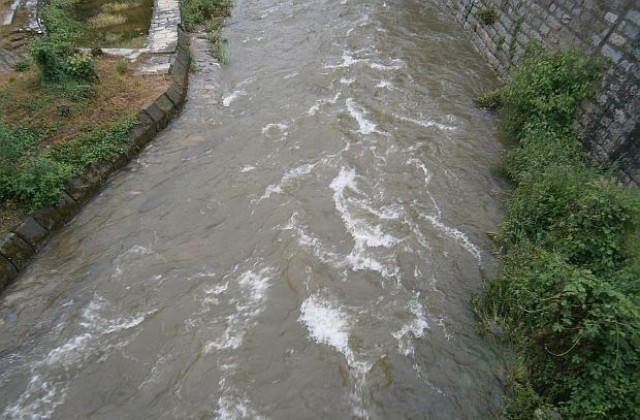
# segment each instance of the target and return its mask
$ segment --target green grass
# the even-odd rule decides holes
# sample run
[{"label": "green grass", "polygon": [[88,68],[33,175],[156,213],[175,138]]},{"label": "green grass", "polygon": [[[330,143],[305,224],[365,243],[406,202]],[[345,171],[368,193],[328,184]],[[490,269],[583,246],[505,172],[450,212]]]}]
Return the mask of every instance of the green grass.
[{"label": "green grass", "polygon": [[232,0],[184,0],[181,5],[183,24],[188,31],[193,31],[196,27],[201,26],[208,35],[207,37],[211,43],[212,50],[212,55],[216,58],[223,64],[227,64],[229,60],[229,52],[226,39],[221,36],[221,30],[224,24],[224,20],[231,15],[232,4]]},{"label": "green grass", "polygon": [[134,121],[131,117],[120,121],[107,128],[98,128],[81,134],[72,141],[66,142],[57,147],[40,147],[40,143],[44,140],[43,136],[25,129],[13,128],[5,123],[0,122],[0,201],[19,203],[32,210],[55,203],[60,199],[66,184],[73,175],[79,173],[93,162],[111,159],[125,152],[128,132]]},{"label": "green grass", "polygon": [[495,240],[502,253],[503,267],[499,276],[488,284],[476,304],[482,325],[499,322],[507,332],[504,340],[516,351],[518,363],[511,370],[511,397],[505,405],[505,417],[511,419],[531,419],[555,412],[567,419],[640,419],[640,194],[638,188],[620,185],[611,169],[590,167],[585,152],[572,128],[578,106],[599,82],[604,63],[575,51],[548,53],[534,47],[507,85],[478,102],[498,106],[506,128],[519,144],[505,156],[504,173],[514,182],[514,189],[506,204],[507,217]]}]

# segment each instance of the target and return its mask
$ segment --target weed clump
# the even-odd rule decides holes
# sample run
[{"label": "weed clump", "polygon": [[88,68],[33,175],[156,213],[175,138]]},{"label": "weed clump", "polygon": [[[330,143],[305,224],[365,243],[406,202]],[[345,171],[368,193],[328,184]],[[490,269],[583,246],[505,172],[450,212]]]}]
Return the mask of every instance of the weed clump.
[{"label": "weed clump", "polygon": [[207,37],[211,43],[211,49],[213,56],[219,60],[222,64],[227,64],[229,60],[229,53],[226,40],[220,33],[225,19],[231,15],[232,0],[184,0],[181,5],[183,23],[186,30],[193,31],[198,25],[202,25],[204,30],[208,34]]},{"label": "weed clump", "polygon": [[493,314],[483,322],[498,322],[505,327],[507,340],[514,346],[523,364],[513,376],[513,394],[505,407],[507,419],[540,418],[541,413],[557,413],[569,419],[640,419],[640,195],[638,189],[621,185],[611,170],[589,167],[586,154],[573,129],[576,110],[600,79],[603,62],[576,52],[548,53],[535,46],[506,86],[493,93],[489,102],[497,104],[507,130],[519,143],[507,154],[504,164],[505,173],[514,183],[514,190],[507,203],[507,218],[495,239],[503,255],[503,269],[496,279],[488,283],[477,304],[478,314]]},{"label": "weed clump", "polygon": [[492,25],[497,21],[498,17],[498,13],[494,8],[490,7],[483,7],[476,12],[476,16],[479,21],[486,25]]},{"label": "weed clump", "polygon": [[71,47],[66,40],[55,37],[45,37],[34,40],[29,50],[40,72],[43,82],[48,83],[57,83],[65,81],[88,83],[93,83],[98,81],[98,76],[95,70],[93,58],[90,54],[80,52]]}]

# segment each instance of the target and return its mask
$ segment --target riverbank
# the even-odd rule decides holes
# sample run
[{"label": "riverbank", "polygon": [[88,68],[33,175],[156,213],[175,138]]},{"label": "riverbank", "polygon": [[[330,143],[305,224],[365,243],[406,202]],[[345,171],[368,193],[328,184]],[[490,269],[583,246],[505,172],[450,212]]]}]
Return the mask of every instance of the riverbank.
[{"label": "riverbank", "polygon": [[594,166],[588,163],[587,155],[574,130],[575,115],[580,105],[600,82],[604,63],[576,52],[548,53],[534,48],[515,71],[505,87],[480,99],[480,105],[498,107],[504,118],[505,128],[519,144],[505,156],[504,171],[515,187],[506,203],[507,217],[496,239],[504,264],[500,275],[488,284],[476,307],[484,329],[497,322],[505,328],[504,340],[515,352],[509,369],[512,382],[512,394],[506,405],[505,416],[511,419],[552,418],[558,414],[567,419],[634,419],[640,417],[640,301],[640,189],[622,185],[616,177],[616,165]]},{"label": "riverbank", "polygon": [[[18,59],[12,61],[12,68],[0,72],[0,233],[0,289],[6,287],[27,265],[29,260],[43,245],[57,228],[70,221],[88,199],[96,193],[111,173],[125,165],[170,119],[185,101],[190,57],[187,36],[176,27],[172,49],[164,26],[155,27],[149,39],[149,51],[122,50],[131,57],[109,56],[100,49],[84,52],[75,47],[73,31],[63,25],[56,25],[47,36],[34,36],[33,40],[10,49]],[[15,28],[3,26],[2,30],[8,34],[23,33]],[[155,65],[155,61],[166,61],[166,65]],[[163,9],[155,14],[172,13]]]}]

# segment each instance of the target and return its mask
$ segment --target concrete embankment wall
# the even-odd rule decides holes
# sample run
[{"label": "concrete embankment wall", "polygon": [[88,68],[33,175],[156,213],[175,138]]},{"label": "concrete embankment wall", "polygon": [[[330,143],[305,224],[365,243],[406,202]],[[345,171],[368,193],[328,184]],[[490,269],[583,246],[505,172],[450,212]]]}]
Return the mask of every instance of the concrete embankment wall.
[{"label": "concrete embankment wall", "polygon": [[[619,161],[622,181],[640,185],[640,41],[640,0],[445,0],[444,4],[470,33],[474,44],[503,79],[508,78],[510,71],[520,60],[530,39],[537,38],[549,49],[562,50],[574,46],[591,55],[603,55],[611,60],[599,92],[592,101],[585,103],[580,111],[577,131],[595,159],[601,161]],[[495,10],[495,22],[484,22],[478,17],[481,10],[490,8]]]}]

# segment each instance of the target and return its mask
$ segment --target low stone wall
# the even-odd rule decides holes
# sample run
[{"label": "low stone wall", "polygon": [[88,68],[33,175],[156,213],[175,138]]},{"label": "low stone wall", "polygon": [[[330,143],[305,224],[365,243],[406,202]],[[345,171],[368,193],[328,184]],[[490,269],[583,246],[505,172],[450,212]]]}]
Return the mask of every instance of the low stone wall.
[{"label": "low stone wall", "polygon": [[[589,55],[603,55],[611,60],[600,90],[593,101],[584,104],[580,113],[577,131],[595,159],[601,161],[619,161],[622,181],[640,185],[640,68],[638,63],[640,56],[640,2],[636,0],[447,0],[443,2],[462,25],[470,31],[473,43],[503,79],[508,78],[509,72],[520,60],[529,41],[534,38],[539,39],[548,48],[562,50],[575,45]],[[495,20],[482,20],[480,10],[495,10]]]},{"label": "low stone wall", "polygon": [[111,161],[100,161],[92,165],[82,174],[76,176],[71,179],[61,200],[57,205],[44,208],[28,216],[18,225],[0,237],[0,292],[6,288],[27,266],[31,259],[45,244],[57,229],[71,221],[79,212],[84,204],[98,192],[110,175],[126,165],[130,159],[138,154],[150,140],[168,124],[171,119],[182,107],[186,99],[190,58],[188,35],[178,27],[177,47],[173,56],[169,73],[171,80],[169,88],[154,101],[142,109],[137,116],[138,121],[129,134],[126,151]]}]

